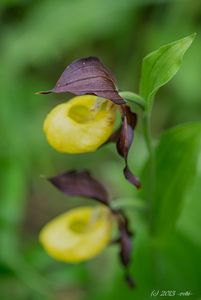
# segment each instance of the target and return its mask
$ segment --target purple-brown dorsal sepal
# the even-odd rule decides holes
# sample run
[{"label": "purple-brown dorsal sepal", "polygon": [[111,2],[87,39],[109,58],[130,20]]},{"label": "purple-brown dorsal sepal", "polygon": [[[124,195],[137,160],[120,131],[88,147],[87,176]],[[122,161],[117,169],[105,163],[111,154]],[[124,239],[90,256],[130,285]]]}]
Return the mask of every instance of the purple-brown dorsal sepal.
[{"label": "purple-brown dorsal sepal", "polygon": [[131,172],[128,166],[128,162],[127,159],[129,151],[133,141],[134,135],[134,130],[136,126],[137,122],[137,117],[136,113],[132,112],[128,106],[124,105],[121,106],[122,119],[122,123],[120,131],[116,131],[115,137],[116,139],[119,134],[117,142],[117,150],[120,155],[124,158],[125,162],[124,175],[127,180],[138,188],[142,187],[141,186],[139,179]]},{"label": "purple-brown dorsal sepal", "polygon": [[80,172],[72,170],[58,175],[57,176],[48,178],[49,181],[57,188],[62,192],[67,195],[72,196],[80,196],[94,199],[98,201],[107,206],[109,206],[109,199],[108,194],[104,186],[97,180],[92,177],[88,171],[80,171]]},{"label": "purple-brown dorsal sepal", "polygon": [[94,57],[89,57],[85,58],[79,59],[73,62],[66,68],[57,82],[54,88],[49,91],[45,92],[40,92],[41,94],[54,93],[60,93],[69,92],[78,95],[93,94],[103,98],[109,99],[116,104],[125,104],[125,100],[119,96],[116,86],[116,80],[111,72],[98,58]]}]

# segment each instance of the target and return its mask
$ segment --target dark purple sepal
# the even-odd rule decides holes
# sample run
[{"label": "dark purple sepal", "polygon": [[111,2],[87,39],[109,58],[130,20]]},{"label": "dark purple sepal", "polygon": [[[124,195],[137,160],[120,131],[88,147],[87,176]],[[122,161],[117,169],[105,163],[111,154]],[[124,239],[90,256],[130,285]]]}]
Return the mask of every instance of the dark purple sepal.
[{"label": "dark purple sepal", "polygon": [[110,70],[106,68],[102,62],[96,57],[88,57],[77,60],[73,62],[66,68],[57,82],[54,88],[48,91],[40,92],[40,94],[57,93],[62,93],[69,92],[78,95],[93,94],[103,98],[109,99],[116,104],[120,105],[126,103],[124,99],[119,96],[116,86],[116,81],[113,75]]},{"label": "dark purple sepal", "polygon": [[109,199],[108,194],[104,186],[98,181],[92,177],[88,171],[80,171],[80,172],[72,170],[58,175],[57,176],[48,178],[49,181],[57,188],[62,192],[67,195],[72,196],[80,196],[95,199],[105,205],[109,206]]}]

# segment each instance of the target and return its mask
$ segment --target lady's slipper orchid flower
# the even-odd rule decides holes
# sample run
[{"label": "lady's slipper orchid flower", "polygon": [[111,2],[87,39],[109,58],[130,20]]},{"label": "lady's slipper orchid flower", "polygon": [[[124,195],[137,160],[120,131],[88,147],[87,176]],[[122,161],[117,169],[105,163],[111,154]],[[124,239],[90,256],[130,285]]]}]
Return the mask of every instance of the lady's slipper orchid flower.
[{"label": "lady's slipper orchid flower", "polygon": [[71,263],[75,263],[90,259],[99,254],[107,245],[111,239],[112,229],[113,217],[109,209],[102,205],[103,206],[91,207],[82,207],[74,209],[57,217],[51,221],[41,230],[39,238],[43,246],[49,255],[57,260]]},{"label": "lady's slipper orchid flower", "polygon": [[88,207],[75,209],[58,217],[43,228],[40,234],[40,240],[47,252],[56,259],[68,262],[77,262],[91,258],[96,255],[104,249],[111,239],[112,227],[116,224],[119,230],[119,234],[115,242],[119,247],[119,254],[121,262],[125,269],[125,278],[130,287],[134,286],[133,280],[129,273],[129,266],[131,262],[132,239],[132,234],[128,220],[126,216],[122,210],[112,208],[109,199],[107,191],[101,183],[91,176],[88,171],[69,171],[48,179],[54,186],[66,195],[87,197],[97,201],[103,205],[92,208]]},{"label": "lady's slipper orchid flower", "polygon": [[116,107],[111,101],[92,95],[84,95],[82,96],[78,96],[65,103],[56,106],[47,116],[44,123],[44,131],[47,137],[49,144],[59,152],[72,153],[81,153],[94,151],[108,139],[112,133],[115,120]]},{"label": "lady's slipper orchid flower", "polygon": [[[57,150],[61,152],[72,153],[81,153],[93,151],[105,143],[112,141],[117,143],[117,149],[120,155],[124,158],[125,162],[124,174],[126,179],[138,188],[140,188],[140,182],[138,178],[133,175],[129,168],[127,159],[130,147],[133,141],[133,132],[137,122],[137,115],[131,111],[125,100],[119,95],[116,85],[116,81],[110,70],[109,71],[97,57],[89,57],[77,60],[71,63],[64,71],[53,89],[44,92],[40,92],[41,94],[58,93],[62,93],[69,92],[79,96],[69,101],[68,103],[59,105],[54,109],[50,113],[47,117],[44,124],[44,130],[47,136],[49,143]],[[112,133],[115,117],[115,107],[120,109],[122,117],[122,123],[120,127],[116,132]],[[105,103],[99,106],[100,102],[103,97]],[[98,101],[94,98],[96,94]]]}]

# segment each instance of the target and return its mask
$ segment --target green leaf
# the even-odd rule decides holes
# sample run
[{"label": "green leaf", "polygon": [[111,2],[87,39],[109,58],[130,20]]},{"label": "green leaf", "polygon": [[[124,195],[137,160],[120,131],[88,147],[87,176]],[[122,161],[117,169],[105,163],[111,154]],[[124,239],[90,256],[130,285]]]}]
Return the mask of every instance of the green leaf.
[{"label": "green leaf", "polygon": [[[180,217],[177,223],[177,228],[191,240],[195,245],[200,247],[201,249],[201,241],[200,236],[201,220],[200,216],[201,208],[201,203],[200,199],[201,191],[201,170],[199,170],[199,176],[196,177],[193,185],[191,189],[186,194],[185,201],[185,205]],[[200,166],[201,161],[199,161],[198,168],[198,170],[201,166],[201,164]]]},{"label": "green leaf", "polygon": [[[154,185],[153,189],[152,213],[152,217],[151,219],[154,232],[162,236],[162,234],[170,232],[174,227],[182,209],[186,193],[194,182],[197,174],[197,166],[200,150],[201,152],[201,123],[193,123],[182,125],[168,131],[162,135],[160,142],[155,152],[155,180],[151,183]],[[149,192],[147,189],[150,183],[149,171],[149,163],[145,169],[145,176],[143,184],[144,188],[143,195],[149,202]]]},{"label": "green leaf", "polygon": [[176,74],[180,67],[182,62],[183,57],[185,53],[192,43],[194,39],[196,34],[194,33],[184,38],[169,44],[163,46],[146,56],[143,60],[141,76],[140,87],[140,95],[146,100],[147,104],[147,109],[150,110],[152,106],[154,96],[160,87],[164,85]]},{"label": "green leaf", "polygon": [[[157,282],[157,287],[163,289],[168,290],[170,286],[177,291],[178,296],[172,297],[176,299],[185,298],[183,297],[179,296],[180,293],[186,291],[186,290],[191,291],[191,295],[200,295],[200,276],[201,262],[200,258],[201,248],[195,244],[183,234],[177,231],[176,231],[168,237],[157,249],[154,249],[157,254],[156,272],[155,274]],[[191,299],[200,299],[192,296],[186,298]]]}]

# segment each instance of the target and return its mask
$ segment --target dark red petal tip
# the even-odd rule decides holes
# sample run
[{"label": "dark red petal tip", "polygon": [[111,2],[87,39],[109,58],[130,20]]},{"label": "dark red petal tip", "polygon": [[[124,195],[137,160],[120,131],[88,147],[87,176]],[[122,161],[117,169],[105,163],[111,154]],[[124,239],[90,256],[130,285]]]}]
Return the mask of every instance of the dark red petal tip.
[{"label": "dark red petal tip", "polygon": [[127,162],[126,165],[123,171],[124,173],[125,178],[138,189],[142,188],[141,187],[141,183],[138,177],[137,177],[132,173],[128,167]]}]

